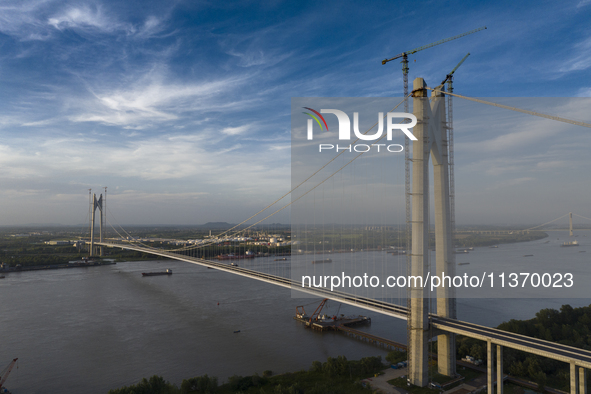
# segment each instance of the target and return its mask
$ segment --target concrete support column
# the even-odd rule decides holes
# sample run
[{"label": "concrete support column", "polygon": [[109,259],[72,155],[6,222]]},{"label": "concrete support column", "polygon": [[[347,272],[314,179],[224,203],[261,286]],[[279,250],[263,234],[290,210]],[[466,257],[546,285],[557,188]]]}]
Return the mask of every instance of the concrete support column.
[{"label": "concrete support column", "polygon": [[587,390],[586,383],[587,380],[586,375],[586,370],[583,366],[578,368],[578,372],[579,394],[587,394]]},{"label": "concrete support column", "polygon": [[570,363],[570,388],[571,394],[577,394],[578,382],[577,368],[574,362]]},{"label": "concrete support column", "polygon": [[497,351],[496,357],[497,357],[497,394],[503,394],[503,347],[500,345],[496,345]]},{"label": "concrete support column", "polygon": [[[431,155],[433,162],[434,186],[435,238],[436,250],[436,274],[440,277],[444,274],[453,277],[456,269],[452,252],[451,218],[449,192],[449,177],[448,144],[445,114],[445,102],[440,93],[434,93],[430,105],[432,118],[429,122],[430,139],[429,143]],[[448,333],[437,336],[438,350],[438,373],[449,376],[456,376],[455,334]],[[439,286],[437,290],[437,313],[439,316],[456,319],[455,291],[453,287]]]},{"label": "concrete support column", "polygon": [[495,370],[494,363],[494,346],[489,338],[487,342],[487,394],[494,394],[494,368]]},{"label": "concrete support column", "polygon": [[[417,140],[412,143],[413,152],[412,179],[412,234],[410,275],[423,277],[427,274],[428,264],[428,227],[425,222],[428,218],[428,162],[429,158],[428,141],[428,124],[423,121],[426,112],[430,109],[428,101],[416,96],[413,101],[414,115],[418,118],[418,123],[413,129],[413,133]],[[428,311],[428,298],[424,289],[419,287],[409,287],[410,308],[408,322],[408,327],[410,339],[409,344],[409,379],[412,384],[423,387],[428,383]],[[422,88],[426,85],[423,79],[417,77],[413,84],[413,89]],[[416,94],[425,97],[427,93],[423,92]]]}]

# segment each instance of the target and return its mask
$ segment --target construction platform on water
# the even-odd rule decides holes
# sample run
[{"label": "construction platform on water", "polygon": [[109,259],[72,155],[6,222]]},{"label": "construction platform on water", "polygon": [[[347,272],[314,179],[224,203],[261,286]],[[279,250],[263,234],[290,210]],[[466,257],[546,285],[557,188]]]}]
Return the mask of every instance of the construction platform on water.
[{"label": "construction platform on water", "polygon": [[360,324],[371,324],[371,318],[364,316],[347,316],[341,315],[340,317],[323,315],[317,317],[317,319],[310,321],[310,316],[303,314],[295,314],[294,319],[303,323],[308,327],[318,331],[335,330],[339,330],[338,326],[348,326]]},{"label": "construction platform on water", "polygon": [[338,330],[337,326],[349,326],[359,324],[371,324],[371,318],[359,315],[355,316],[351,316],[339,315],[340,307],[336,314],[332,316],[325,314],[321,314],[322,310],[329,299],[323,299],[313,313],[309,316],[306,312],[303,305],[296,307],[296,312],[294,319],[304,323],[306,326],[318,331],[333,330]]},{"label": "construction platform on water", "polygon": [[332,330],[341,332],[356,339],[370,343],[389,350],[406,350],[406,345],[362,331],[351,328],[350,326],[362,324],[371,324],[371,318],[366,316],[356,315],[358,316],[346,316],[342,314],[330,316],[325,314],[320,315],[321,311],[328,299],[324,299],[316,309],[312,315],[306,314],[303,306],[296,307],[296,313],[294,319],[315,330],[322,331]]}]

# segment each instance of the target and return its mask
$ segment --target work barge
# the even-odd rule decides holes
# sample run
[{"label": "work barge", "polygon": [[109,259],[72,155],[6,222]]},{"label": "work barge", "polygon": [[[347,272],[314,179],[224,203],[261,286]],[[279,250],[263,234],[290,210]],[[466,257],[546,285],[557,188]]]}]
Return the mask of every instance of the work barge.
[{"label": "work barge", "polygon": [[308,327],[314,330],[323,332],[329,330],[341,332],[355,339],[363,341],[390,350],[406,350],[406,345],[384,338],[351,328],[351,326],[366,324],[371,324],[371,318],[366,316],[356,315],[358,316],[346,316],[342,314],[330,316],[325,314],[320,314],[328,299],[323,299],[312,315],[308,315],[305,311],[303,306],[297,306],[294,319],[304,324]]}]

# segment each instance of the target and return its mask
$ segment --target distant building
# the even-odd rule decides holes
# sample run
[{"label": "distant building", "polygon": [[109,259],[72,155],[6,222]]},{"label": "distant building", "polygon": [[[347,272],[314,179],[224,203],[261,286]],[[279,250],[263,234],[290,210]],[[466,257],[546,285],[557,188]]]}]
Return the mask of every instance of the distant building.
[{"label": "distant building", "polygon": [[78,242],[83,242],[85,241],[71,240],[51,240],[49,241],[45,241],[45,244],[55,246],[64,246],[71,245],[78,246]]}]

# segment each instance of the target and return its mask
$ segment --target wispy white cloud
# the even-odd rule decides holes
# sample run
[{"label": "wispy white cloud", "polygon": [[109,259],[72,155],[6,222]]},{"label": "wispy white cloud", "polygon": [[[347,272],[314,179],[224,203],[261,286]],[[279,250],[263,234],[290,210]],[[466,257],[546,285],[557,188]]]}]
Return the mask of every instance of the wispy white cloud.
[{"label": "wispy white cloud", "polygon": [[585,70],[591,67],[591,37],[589,37],[583,41],[573,45],[571,52],[576,54],[570,58],[563,61],[564,66],[561,67],[559,71],[564,73],[568,72],[575,71]]},{"label": "wispy white cloud", "polygon": [[563,160],[553,160],[551,161],[541,161],[536,164],[536,168],[543,170],[562,168],[568,166],[567,162]]},{"label": "wispy white cloud", "polygon": [[0,31],[8,35],[14,36],[24,41],[45,41],[51,39],[56,31],[61,32],[68,29],[86,33],[104,33],[108,34],[121,33],[131,38],[138,39],[147,39],[163,32],[169,27],[165,20],[170,17],[170,11],[164,11],[160,17],[149,15],[142,21],[133,23],[120,18],[101,3],[91,6],[87,4],[77,4],[73,6],[64,6],[56,0],[22,1],[6,1],[0,4]]},{"label": "wispy white cloud", "polygon": [[520,178],[515,178],[505,179],[499,182],[494,183],[489,186],[487,190],[493,190],[497,189],[510,187],[534,181],[535,179],[536,178],[528,177],[518,177]]},{"label": "wispy white cloud", "polygon": [[225,53],[238,59],[238,66],[243,67],[263,66],[269,67],[279,63],[293,55],[293,51],[289,50],[285,50],[284,42],[281,38],[289,34],[284,31],[285,27],[285,23],[283,22],[276,25],[270,26],[245,34],[232,34],[221,37],[218,40],[220,46]]},{"label": "wispy white cloud", "polygon": [[232,127],[227,127],[221,130],[222,133],[228,135],[232,136],[242,134],[250,129],[251,125],[240,125],[242,126]]},{"label": "wispy white cloud", "polygon": [[93,9],[87,6],[69,8],[62,12],[52,17],[48,18],[47,23],[55,28],[59,30],[70,29],[92,29],[107,32],[112,32],[118,30],[124,31],[131,34],[135,31],[135,28],[129,24],[118,22],[115,17],[108,16],[102,9],[100,5]]},{"label": "wispy white cloud", "polygon": [[16,36],[22,39],[37,40],[43,40],[47,38],[47,34],[44,31],[44,21],[39,18],[43,11],[53,1],[36,1],[8,1],[0,4],[0,31],[11,36]]},{"label": "wispy white cloud", "polygon": [[[178,119],[181,114],[190,111],[219,110],[233,108],[242,104],[247,104],[251,99],[232,101],[228,95],[248,80],[250,76],[232,76],[216,80],[181,84],[173,82],[166,82],[162,73],[156,72],[149,72],[127,88],[121,88],[110,90],[102,88],[100,92],[96,92],[90,87],[92,97],[81,102],[76,99],[69,104],[79,109],[68,118],[74,122],[96,122],[111,125],[117,125],[129,128],[140,129],[159,122],[166,122]],[[227,133],[233,131],[229,127]]]}]

